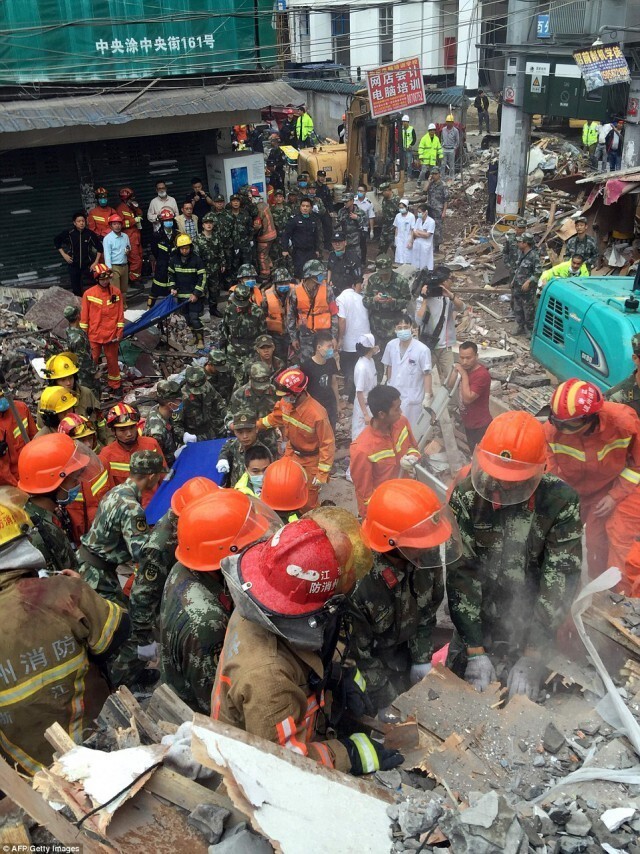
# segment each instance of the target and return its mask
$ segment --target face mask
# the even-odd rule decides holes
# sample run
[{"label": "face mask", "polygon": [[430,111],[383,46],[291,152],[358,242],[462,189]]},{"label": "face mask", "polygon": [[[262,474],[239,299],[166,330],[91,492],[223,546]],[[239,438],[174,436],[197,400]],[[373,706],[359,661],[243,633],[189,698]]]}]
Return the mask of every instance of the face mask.
[{"label": "face mask", "polygon": [[302,182],[298,182],[298,187],[302,188],[306,188],[308,185],[309,184],[305,181],[300,181]]},{"label": "face mask", "polygon": [[251,484],[254,489],[261,489],[263,484],[264,477],[263,473],[259,475],[249,475],[249,480]]},{"label": "face mask", "polygon": [[340,250],[336,250],[338,249],[334,250],[336,256],[339,257],[343,256],[345,254],[345,250],[344,249]]},{"label": "face mask", "polygon": [[252,288],[256,286],[256,280],[254,280],[248,279],[250,280],[246,280],[245,283],[248,287]]},{"label": "face mask", "polygon": [[166,220],[168,221],[164,221],[164,227],[168,229],[172,229],[174,225],[174,221],[172,220]]},{"label": "face mask", "polygon": [[98,205],[102,207],[106,207],[108,203],[108,199],[102,197],[98,199]]},{"label": "face mask", "polygon": [[324,282],[325,278],[325,274],[320,274],[316,276],[316,281],[319,283],[317,284],[321,284]]},{"label": "face mask", "polygon": [[399,211],[401,214],[405,214],[407,213],[407,209],[404,207],[399,207]]},{"label": "face mask", "polygon": [[364,198],[365,194],[364,192],[358,192],[357,195],[360,199]]},{"label": "face mask", "polygon": [[329,348],[329,349],[325,351],[324,356],[325,359],[333,358],[334,354],[334,348]]},{"label": "face mask", "polygon": [[73,502],[79,494],[81,488],[80,484],[79,484],[67,491],[66,498],[63,499],[56,497],[56,503],[60,506],[66,506]]},{"label": "face mask", "polygon": [[403,329],[401,330],[396,330],[396,336],[399,340],[403,341],[407,341],[411,339],[412,333],[410,329]]},{"label": "face mask", "polygon": [[161,190],[163,191],[158,191],[158,196],[161,198],[166,198],[167,196],[167,191],[165,190]]},{"label": "face mask", "polygon": [[277,292],[281,294],[288,294],[290,291],[290,286],[288,285],[278,285],[277,288]]},{"label": "face mask", "polygon": [[9,402],[7,398],[6,397],[2,397],[1,399],[0,397],[0,413],[2,412],[6,412],[9,408]]}]

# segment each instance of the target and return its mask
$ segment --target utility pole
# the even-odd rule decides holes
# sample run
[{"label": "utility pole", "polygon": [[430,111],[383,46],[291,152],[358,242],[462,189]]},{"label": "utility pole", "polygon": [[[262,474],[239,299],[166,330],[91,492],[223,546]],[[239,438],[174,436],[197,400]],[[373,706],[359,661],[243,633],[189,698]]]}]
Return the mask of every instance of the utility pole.
[{"label": "utility pole", "polygon": [[[503,92],[506,94],[513,89],[513,99],[506,97],[503,105],[500,135],[500,146],[497,188],[497,212],[501,215],[518,213],[525,195],[530,135],[530,115],[523,113],[523,107],[526,57],[518,54],[509,54],[506,58]],[[507,44],[516,45],[525,45],[528,39],[531,19],[531,3],[526,0],[509,0],[507,18]]]},{"label": "utility pole", "polygon": [[621,167],[623,169],[640,166],[640,74],[632,73],[627,112],[625,119],[624,143]]}]

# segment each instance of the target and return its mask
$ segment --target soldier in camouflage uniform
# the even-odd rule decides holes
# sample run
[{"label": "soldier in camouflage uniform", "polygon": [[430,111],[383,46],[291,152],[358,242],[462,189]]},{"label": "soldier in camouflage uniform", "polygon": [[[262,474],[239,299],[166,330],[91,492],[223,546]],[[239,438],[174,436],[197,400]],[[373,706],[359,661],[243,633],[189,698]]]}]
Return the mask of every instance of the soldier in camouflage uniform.
[{"label": "soldier in camouflage uniform", "polygon": [[217,465],[217,472],[226,476],[224,485],[233,487],[245,471],[245,452],[251,447],[258,444],[258,435],[255,412],[251,409],[244,408],[233,411],[230,428],[235,437],[229,440],[222,446]]},{"label": "soldier in camouflage uniform", "polygon": [[379,188],[382,192],[380,223],[381,227],[379,243],[379,254],[387,253],[391,248],[393,251],[395,244],[395,236],[394,221],[397,214],[399,201],[397,196],[393,191],[389,182],[383,182]]},{"label": "soldier in camouflage uniform", "polygon": [[214,205],[211,212],[216,220],[215,233],[217,234],[222,245],[225,257],[225,272],[221,279],[226,284],[230,279],[232,264],[234,256],[233,245],[233,238],[234,222],[230,213],[225,207],[225,200],[223,195],[219,194],[213,198]]},{"label": "soldier in camouflage uniform", "polygon": [[224,273],[226,259],[224,246],[222,242],[220,233],[217,229],[218,221],[215,214],[210,212],[204,215],[202,222],[202,232],[195,241],[195,250],[201,259],[205,267],[207,295],[210,317],[221,317],[218,307],[221,285],[221,277]]},{"label": "soldier in camouflage uniform", "polygon": [[517,260],[512,282],[512,295],[514,312],[517,324],[516,335],[531,335],[533,327],[536,306],[535,301],[535,294],[538,280],[542,271],[540,256],[534,245],[536,240],[530,232],[524,232],[518,243],[520,254]]},{"label": "soldier in camouflage uniform", "polygon": [[239,266],[252,263],[253,256],[254,236],[253,220],[248,210],[242,206],[241,195],[235,194],[230,197],[228,209],[231,217],[232,229],[231,237],[232,253],[233,251],[229,280],[236,278],[236,272]]},{"label": "soldier in camouflage uniform", "polygon": [[203,441],[221,437],[225,434],[224,418],[225,404],[221,397],[207,380],[207,375],[204,369],[198,366],[188,366],[185,372],[185,383],[183,391],[183,403],[181,425],[184,433],[189,433],[196,436],[198,441]]},{"label": "soldier in camouflage uniform", "polygon": [[[252,410],[257,420],[270,414],[278,401],[275,386],[271,383],[272,374],[268,366],[260,362],[254,362],[249,368],[249,382],[239,387],[233,392],[226,418],[227,425],[234,420],[233,413],[240,411]],[[262,432],[261,441],[270,451],[274,458],[278,456],[278,434],[276,430],[272,429]]]},{"label": "soldier in camouflage uniform", "polygon": [[105,598],[126,606],[127,602],[118,579],[117,569],[118,565],[130,565],[132,570],[139,562],[142,549],[149,537],[150,532],[141,502],[142,494],[145,490],[153,490],[164,476],[165,468],[161,455],[155,451],[138,451],[131,454],[130,473],[126,481],[114,487],[101,501],[90,529],[81,539],[79,557],[82,562],[79,571],[85,582]]},{"label": "soldier in camouflage uniform", "polygon": [[438,251],[441,242],[443,237],[443,220],[446,212],[447,202],[449,198],[449,192],[442,180],[439,166],[435,167],[431,170],[431,174],[427,186],[427,202],[429,215],[433,218],[435,223],[434,242],[434,251]]},{"label": "soldier in camouflage uniform", "polygon": [[[507,232],[503,246],[502,253],[503,262],[510,272],[510,276],[513,276],[520,253],[517,243],[526,230],[527,224],[526,219],[519,217],[515,222],[513,231]],[[510,304],[511,314],[514,318],[513,291],[512,291]]]},{"label": "soldier in camouflage uniform", "polygon": [[582,526],[577,492],[554,475],[544,474],[546,444],[543,426],[532,416],[523,411],[503,413],[493,421],[475,451],[472,473],[453,489],[450,503],[462,537],[463,554],[447,571],[446,585],[450,612],[456,631],[450,646],[447,665],[481,691],[501,675],[501,669],[508,671],[509,694],[524,693],[536,700],[542,668],[553,648],[556,632],[566,618],[580,578],[582,562]]},{"label": "soldier in camouflage uniform", "polygon": [[292,216],[294,211],[292,207],[285,202],[285,195],[283,189],[277,189],[274,194],[274,202],[271,211],[275,227],[279,237],[271,243],[270,254],[274,264],[274,269],[279,268],[287,268],[290,274],[293,269],[290,256],[285,257],[282,253],[282,244],[279,238],[283,232],[288,221]]},{"label": "soldier in camouflage uniform", "polygon": [[631,338],[632,352],[632,358],[635,368],[634,372],[626,379],[609,389],[605,394],[605,398],[613,402],[626,404],[632,408],[640,417],[640,334],[636,334]]},{"label": "soldier in camouflage uniform", "polygon": [[380,352],[384,353],[385,345],[395,337],[395,326],[410,302],[411,296],[409,281],[392,270],[392,260],[389,256],[383,255],[376,259],[376,272],[371,275],[367,282],[364,294],[363,303],[369,314],[371,329],[380,348]]},{"label": "soldier in camouflage uniform", "polygon": [[331,331],[335,339],[338,333],[337,310],[334,291],[330,284],[326,284],[327,272],[325,265],[320,261],[312,259],[306,262],[303,268],[303,278],[301,283],[293,288],[289,296],[286,324],[297,364],[301,364],[315,354],[314,333],[321,329]]},{"label": "soldier in camouflage uniform", "polygon": [[229,367],[233,374],[236,384],[240,385],[246,382],[249,367],[254,355],[254,342],[258,336],[266,333],[266,321],[264,311],[251,300],[251,290],[243,283],[239,283],[231,295],[225,308],[220,329],[220,346],[226,350]]},{"label": "soldier in camouflage uniform", "polygon": [[96,379],[96,367],[91,356],[91,348],[86,331],[80,328],[80,308],[70,305],[65,307],[63,314],[70,324],[66,331],[67,349],[75,355],[79,369],[78,378],[80,385],[89,388],[99,399],[101,392],[100,385]]},{"label": "soldier in camouflage uniform", "polygon": [[222,350],[214,349],[209,352],[204,368],[209,383],[221,397],[227,406],[233,390],[235,381],[233,376],[229,370],[226,353]]},{"label": "soldier in camouflage uniform", "polygon": [[598,259],[600,254],[595,239],[586,233],[587,220],[586,217],[580,217],[575,220],[576,234],[566,241],[564,255],[565,259],[571,259],[575,254],[581,255],[590,272]]},{"label": "soldier in camouflage uniform", "polygon": [[348,247],[352,247],[359,255],[360,245],[360,236],[363,230],[368,230],[368,218],[364,211],[355,206],[353,193],[344,193],[342,199],[344,204],[337,214],[337,230],[342,231]]},{"label": "soldier in camouflage uniform", "polygon": [[181,392],[179,384],[171,379],[157,382],[156,393],[157,405],[150,410],[146,418],[143,435],[153,437],[158,443],[169,466],[174,464],[176,447],[182,442],[182,432],[180,428],[180,421],[174,417],[182,404]]},{"label": "soldier in camouflage uniform", "polygon": [[281,371],[286,366],[284,361],[275,354],[276,343],[274,337],[270,334],[266,334],[258,337],[255,342],[256,362],[265,365],[269,370],[271,378]]},{"label": "soldier in camouflage uniform", "polygon": [[32,495],[24,508],[35,526],[29,532],[29,538],[33,546],[39,550],[45,558],[47,570],[52,573],[67,569],[77,570],[78,564],[75,553],[70,543],[71,527],[71,521],[65,509],[56,505],[51,496],[37,495]]}]

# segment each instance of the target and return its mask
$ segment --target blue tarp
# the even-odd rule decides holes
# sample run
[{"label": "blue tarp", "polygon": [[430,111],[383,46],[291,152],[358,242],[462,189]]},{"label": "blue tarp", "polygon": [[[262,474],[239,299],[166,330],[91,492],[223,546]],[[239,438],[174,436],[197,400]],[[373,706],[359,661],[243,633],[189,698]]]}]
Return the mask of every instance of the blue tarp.
[{"label": "blue tarp", "polygon": [[129,337],[149,327],[178,310],[188,300],[180,301],[175,297],[170,295],[160,300],[158,300],[152,308],[148,310],[136,321],[125,325],[123,336],[125,338]]},{"label": "blue tarp", "polygon": [[174,492],[188,480],[197,476],[206,476],[220,485],[224,476],[215,471],[219,453],[227,439],[216,439],[187,444],[179,456],[170,472],[161,484],[146,509],[146,515],[148,523],[153,526],[168,510]]}]

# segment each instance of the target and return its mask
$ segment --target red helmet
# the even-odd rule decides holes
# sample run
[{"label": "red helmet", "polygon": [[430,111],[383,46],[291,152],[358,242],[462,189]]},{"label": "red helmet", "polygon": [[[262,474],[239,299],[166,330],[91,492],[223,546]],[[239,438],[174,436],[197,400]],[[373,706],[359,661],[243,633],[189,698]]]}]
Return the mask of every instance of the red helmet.
[{"label": "red helmet", "polygon": [[95,190],[95,194],[96,198],[101,197],[108,197],[108,192],[106,188],[102,187],[97,187]]},{"label": "red helmet", "polygon": [[299,510],[307,504],[308,498],[308,485],[306,471],[295,459],[284,457],[268,465],[266,469],[260,497],[263,502],[276,511],[290,511]]},{"label": "red helmet", "polygon": [[551,408],[552,418],[558,421],[567,421],[587,417],[595,414],[603,408],[604,398],[601,391],[595,384],[576,378],[572,378],[560,384],[556,389],[551,400]]},{"label": "red helmet", "polygon": [[276,395],[280,396],[284,396],[288,394],[300,394],[307,388],[308,382],[308,377],[299,367],[290,367],[282,370],[275,376],[273,382],[276,387]]},{"label": "red helmet", "polygon": [[108,217],[108,223],[110,224],[118,222],[124,224],[124,220],[122,216],[118,213],[114,213]]},{"label": "red helmet", "polygon": [[112,273],[111,269],[106,265],[102,263],[98,263],[93,268],[93,275],[96,280],[102,277],[111,277]]},{"label": "red helmet", "polygon": [[250,191],[251,195],[254,197],[259,197],[262,195],[261,194],[258,188],[254,186],[251,186]]},{"label": "red helmet", "polygon": [[115,405],[109,409],[106,419],[107,425],[112,428],[116,427],[133,426],[138,424],[140,420],[140,416],[138,410],[128,404],[122,402]]},{"label": "red helmet", "polygon": [[134,196],[134,192],[130,187],[125,187],[119,190],[119,197],[124,201],[128,200]]},{"label": "red helmet", "polygon": [[169,208],[164,208],[159,212],[158,218],[160,221],[164,221],[173,220],[175,217],[174,211]]},{"label": "red helmet", "polygon": [[186,506],[192,502],[221,489],[215,482],[204,476],[197,476],[188,480],[180,487],[175,491],[171,499],[171,509],[178,517]]}]

